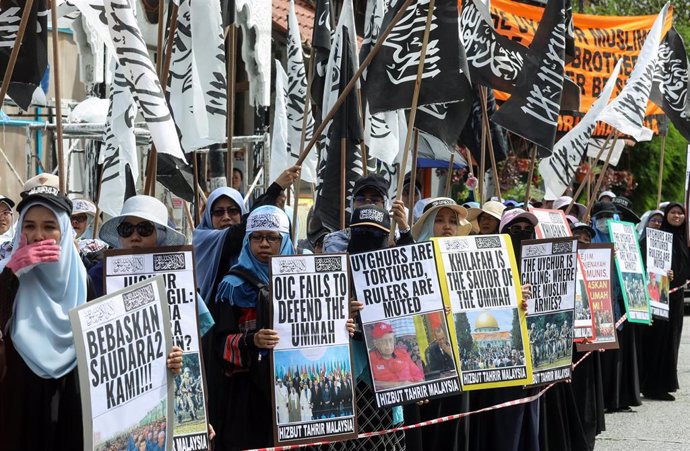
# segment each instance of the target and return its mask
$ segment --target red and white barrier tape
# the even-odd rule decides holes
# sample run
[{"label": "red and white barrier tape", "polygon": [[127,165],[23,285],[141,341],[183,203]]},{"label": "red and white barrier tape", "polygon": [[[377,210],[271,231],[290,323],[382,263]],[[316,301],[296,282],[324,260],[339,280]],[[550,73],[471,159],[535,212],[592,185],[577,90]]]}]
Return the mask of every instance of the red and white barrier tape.
[{"label": "red and white barrier tape", "polygon": [[683,289],[687,286],[689,282],[687,280],[686,283],[680,286],[669,290],[669,294],[671,294]]},{"label": "red and white barrier tape", "polygon": [[[440,417],[435,419],[422,422],[379,431],[363,433],[358,434],[357,439],[378,436],[400,431],[409,430],[463,418],[472,415],[518,405],[529,403],[538,399],[552,387],[559,382],[555,382],[546,386],[535,395],[506,402],[484,408],[478,410]],[[309,446],[317,446],[336,442],[334,441],[324,441],[306,444],[294,445],[287,445],[275,447],[254,449],[248,451],[278,451],[291,450]],[[573,370],[586,358],[593,352],[589,351],[573,365]],[[621,319],[625,320],[625,316]]]}]

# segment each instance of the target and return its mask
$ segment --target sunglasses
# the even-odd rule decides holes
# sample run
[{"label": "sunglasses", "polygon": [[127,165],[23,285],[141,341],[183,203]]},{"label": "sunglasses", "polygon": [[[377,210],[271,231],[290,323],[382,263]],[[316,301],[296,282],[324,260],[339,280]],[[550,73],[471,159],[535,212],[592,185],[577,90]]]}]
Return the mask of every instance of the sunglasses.
[{"label": "sunglasses", "polygon": [[131,236],[136,228],[137,234],[141,237],[147,237],[152,235],[155,230],[155,226],[151,222],[145,221],[139,223],[135,225],[131,223],[127,222],[122,222],[117,228],[118,235],[123,238],[127,238]]},{"label": "sunglasses", "polygon": [[254,242],[259,243],[265,240],[268,244],[273,244],[277,243],[282,240],[282,236],[278,235],[258,235],[254,233],[252,233],[249,237],[250,240]]},{"label": "sunglasses", "polygon": [[234,207],[221,208],[223,207],[217,207],[219,208],[214,208],[211,212],[212,216],[217,217],[223,217],[227,212],[227,215],[232,217],[233,216],[240,215],[242,211],[238,208]]},{"label": "sunglasses", "polygon": [[513,225],[508,228],[509,232],[515,234],[517,234],[524,231],[534,231],[534,227],[531,225]]}]

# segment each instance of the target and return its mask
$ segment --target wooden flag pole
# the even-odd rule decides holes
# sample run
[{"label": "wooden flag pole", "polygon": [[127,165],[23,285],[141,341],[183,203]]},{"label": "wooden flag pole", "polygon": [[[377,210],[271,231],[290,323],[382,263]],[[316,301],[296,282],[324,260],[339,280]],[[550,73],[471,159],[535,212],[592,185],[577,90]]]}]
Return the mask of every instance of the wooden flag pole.
[{"label": "wooden flag pole", "polygon": [[[304,148],[304,144],[306,137],[306,130],[309,116],[311,113],[311,86],[313,81],[314,63],[314,55],[310,54],[307,78],[307,88],[302,125],[302,129],[300,139],[300,151]],[[294,183],[294,197],[292,223],[292,242],[296,243],[296,227],[298,215],[299,195],[301,187],[301,170],[300,175]]]},{"label": "wooden flag pole", "polygon": [[[414,203],[415,205],[414,199],[416,192],[416,176],[417,168],[418,148],[419,130],[415,128],[414,132],[413,151],[412,168],[411,166],[410,180],[408,200],[408,224],[411,226],[413,223],[414,215],[413,217]],[[401,186],[401,199],[403,191]]]},{"label": "wooden flag pole", "polygon": [[452,153],[450,157],[449,164],[445,186],[444,193],[444,197],[449,197],[452,183],[452,176],[454,165],[454,163],[455,153]]},{"label": "wooden flag pole", "polygon": [[662,188],[662,183],[664,170],[665,150],[666,139],[667,135],[665,134],[661,136],[661,148],[659,169],[658,184],[657,197],[657,201],[656,205],[659,206],[661,202]]},{"label": "wooden flag pole", "polygon": [[237,31],[235,26],[231,24],[228,31],[226,46],[226,61],[227,83],[227,137],[226,146],[227,150],[226,157],[226,185],[232,187],[232,182],[234,167],[234,157],[232,149],[234,132],[235,98],[236,74],[236,63]]},{"label": "wooden flag pole", "polygon": [[200,212],[199,205],[200,197],[199,193],[200,191],[200,187],[198,182],[199,178],[198,171],[198,155],[197,151],[192,152],[193,162],[193,172],[194,194],[194,204],[193,202],[194,212],[193,216],[194,220],[194,225],[195,227],[200,223],[199,212]]},{"label": "wooden flag pole", "polygon": [[345,215],[347,206],[346,204],[347,200],[347,196],[346,181],[347,177],[345,168],[346,166],[347,157],[346,153],[347,149],[347,138],[342,137],[340,141],[340,147],[341,153],[340,157],[341,169],[340,191],[341,197],[340,224],[340,228],[341,230],[345,229],[346,215]]},{"label": "wooden flag pole", "polygon": [[[599,190],[604,178],[612,155],[620,133],[616,130],[614,133],[614,137],[606,158],[606,159],[599,176],[593,192],[596,194]],[[583,219],[585,222],[588,221],[591,210],[594,203],[590,202],[588,206],[585,214]]]},{"label": "wooden flag pole", "polygon": [[54,87],[56,115],[55,116],[57,141],[59,188],[59,192],[67,194],[63,140],[62,113],[61,99],[59,53],[57,4],[57,0],[51,0],[51,27],[52,43],[53,59]]},{"label": "wooden flag pole", "polygon": [[525,198],[524,203],[525,209],[529,205],[531,185],[532,185],[532,180],[536,163],[537,151],[537,146],[538,145],[534,144],[532,149],[531,156],[531,160],[528,178],[527,181]]},{"label": "wooden flag pole", "polygon": [[480,91],[481,93],[480,98],[482,106],[483,121],[489,149],[489,154],[491,162],[494,179],[496,195],[500,203],[502,197],[500,187],[500,182],[497,169],[497,165],[494,153],[493,145],[488,114],[487,101],[487,88],[484,86],[480,86]]},{"label": "wooden flag pole", "polygon": [[99,173],[98,185],[97,189],[96,208],[96,212],[93,225],[93,238],[98,238],[99,227],[99,223],[101,212],[100,205],[99,207],[100,202],[102,187],[102,183],[105,166],[105,164],[102,164]]},{"label": "wooden flag pole", "polygon": [[[177,25],[177,21],[179,6],[174,3],[171,13],[170,22],[168,29],[168,33],[167,46],[165,50],[165,54],[161,61],[159,68],[159,79],[162,91],[166,94],[168,78],[174,41]],[[148,158],[148,162],[145,189],[145,195],[155,196],[157,168],[157,150],[155,144],[152,144]],[[163,51],[163,43],[159,41],[161,52]],[[162,33],[158,36],[162,39]]]},{"label": "wooden flag pole", "polygon": [[380,36],[372,49],[343,90],[333,106],[323,119],[321,123],[315,131],[312,138],[302,152],[296,162],[297,165],[301,165],[306,157],[319,139],[318,138],[333,118],[351,90],[354,88],[358,80],[380,50],[385,40],[399,20],[405,13],[408,7],[412,4],[413,0],[406,0],[404,2],[385,30]]},{"label": "wooden flag pole", "polygon": [[164,57],[163,52],[163,41],[165,25],[165,17],[164,12],[165,6],[165,0],[158,0],[158,11],[157,44],[157,58],[156,65],[157,73],[160,75],[162,72],[163,61]]},{"label": "wooden flag pole", "polygon": [[[402,162],[398,176],[398,188],[402,193],[402,188],[404,180],[405,170],[407,166],[407,161],[413,133],[417,110],[419,94],[421,86],[431,26],[435,4],[435,0],[430,0],[428,10],[419,61],[408,121],[406,137]],[[394,241],[395,228],[395,224],[392,220],[389,237],[389,241]],[[386,39],[384,35],[377,43],[382,42]],[[372,51],[376,50],[376,46]],[[402,8],[399,12],[404,10]]]},{"label": "wooden flag pole", "polygon": [[[607,137],[596,156],[593,165],[588,166],[589,167],[585,176],[589,177],[591,173],[593,176],[593,166],[597,164],[608,144],[613,135],[614,131],[612,130]],[[571,203],[568,206],[565,211],[565,215],[569,214],[577,199],[581,194],[586,184],[582,183],[578,188],[578,189],[572,197]]]},{"label": "wooden flag pole", "polygon": [[26,0],[23,11],[19,27],[10,56],[7,67],[3,75],[2,84],[0,88],[0,109],[2,108],[6,94],[7,94],[16,63],[28,22],[29,17],[33,4],[33,0]]},{"label": "wooden flag pole", "polygon": [[481,142],[480,145],[481,157],[480,155],[479,177],[479,193],[480,205],[483,205],[485,202],[485,195],[484,191],[486,167],[486,137],[487,131],[482,120]]},{"label": "wooden flag pole", "polygon": [[[363,110],[363,106],[361,89],[357,89],[356,92],[357,96],[358,108],[360,120],[360,124],[362,135],[364,135],[365,129],[365,115]],[[366,145],[363,138],[360,144],[362,162],[363,162],[362,166],[363,176],[368,176],[367,154]]]},{"label": "wooden flag pole", "polygon": [[[591,194],[592,183],[592,171],[588,170],[586,175],[587,203],[588,205],[591,201],[592,192]],[[593,162],[591,156],[587,158],[588,166],[586,167],[591,168]]]}]

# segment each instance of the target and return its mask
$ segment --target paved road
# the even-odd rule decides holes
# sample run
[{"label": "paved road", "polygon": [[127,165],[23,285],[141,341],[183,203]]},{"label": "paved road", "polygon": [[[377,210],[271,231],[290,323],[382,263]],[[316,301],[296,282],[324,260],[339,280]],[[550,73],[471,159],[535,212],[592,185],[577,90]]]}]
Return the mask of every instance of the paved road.
[{"label": "paved road", "polygon": [[690,316],[686,316],[681,344],[678,369],[680,390],[675,393],[676,401],[672,402],[653,401],[643,398],[643,405],[634,408],[635,413],[618,413],[606,415],[606,431],[598,436],[595,451],[690,451]]}]

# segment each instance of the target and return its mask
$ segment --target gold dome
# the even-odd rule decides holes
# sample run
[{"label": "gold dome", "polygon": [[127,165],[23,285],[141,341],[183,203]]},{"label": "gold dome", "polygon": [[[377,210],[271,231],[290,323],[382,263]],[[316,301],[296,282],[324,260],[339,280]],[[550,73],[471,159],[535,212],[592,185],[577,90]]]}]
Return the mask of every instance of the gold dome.
[{"label": "gold dome", "polygon": [[475,330],[488,329],[498,330],[499,326],[497,320],[490,313],[485,311],[480,314],[476,319],[475,324]]}]

